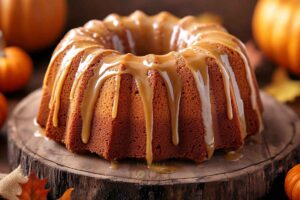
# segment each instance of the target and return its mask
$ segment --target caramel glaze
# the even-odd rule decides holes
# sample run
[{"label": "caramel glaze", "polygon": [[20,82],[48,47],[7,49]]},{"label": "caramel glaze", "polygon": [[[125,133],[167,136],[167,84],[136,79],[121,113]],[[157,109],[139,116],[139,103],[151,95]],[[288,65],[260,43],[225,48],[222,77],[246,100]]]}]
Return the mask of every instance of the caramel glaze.
[{"label": "caramel glaze", "polygon": [[229,151],[224,155],[226,156],[224,156],[226,160],[231,161],[237,161],[243,158],[244,156],[241,149],[234,151]]},{"label": "caramel glaze", "polygon": [[153,71],[158,72],[165,84],[167,89],[170,115],[171,119],[172,143],[177,146],[180,142],[178,131],[179,108],[181,96],[182,83],[178,69],[178,60],[182,59],[193,75],[202,105],[202,117],[205,130],[204,137],[207,149],[207,158],[212,157],[215,147],[215,141],[214,124],[212,115],[210,87],[209,65],[207,63],[208,58],[213,59],[217,64],[222,76],[227,107],[227,115],[230,121],[233,117],[233,104],[237,106],[239,124],[243,138],[247,137],[247,129],[245,121],[244,102],[241,97],[240,90],[235,74],[229,60],[229,56],[217,47],[221,45],[236,53],[241,57],[245,67],[247,82],[251,92],[250,96],[252,107],[260,121],[258,133],[262,131],[261,109],[257,102],[259,98],[256,87],[256,83],[243,44],[237,39],[228,33],[220,26],[213,24],[199,24],[195,18],[190,16],[179,19],[165,12],[149,17],[139,10],[127,17],[123,17],[113,14],[107,17],[103,22],[95,20],[89,22],[83,27],[71,30],[56,49],[49,65],[48,71],[59,56],[64,52],[65,56],[57,70],[49,106],[54,112],[52,120],[55,127],[59,126],[58,117],[62,88],[73,59],[80,53],[84,52],[77,70],[71,90],[70,99],[73,99],[82,75],[95,63],[94,59],[102,54],[102,59],[93,70],[94,74],[88,82],[88,86],[85,90],[81,107],[82,127],[81,138],[83,143],[89,143],[92,121],[97,99],[104,82],[111,77],[115,77],[115,87],[112,114],[112,118],[116,118],[118,114],[119,93],[122,74],[130,74],[137,86],[143,105],[145,118],[146,136],[146,159],[149,166],[153,160],[152,150],[153,124],[153,110],[152,106],[153,92],[149,79],[149,74]]},{"label": "caramel glaze", "polygon": [[180,168],[181,167],[176,165],[172,164],[174,165],[157,164],[152,164],[152,165],[148,167],[148,169],[159,174],[168,174],[173,173],[179,170]]}]

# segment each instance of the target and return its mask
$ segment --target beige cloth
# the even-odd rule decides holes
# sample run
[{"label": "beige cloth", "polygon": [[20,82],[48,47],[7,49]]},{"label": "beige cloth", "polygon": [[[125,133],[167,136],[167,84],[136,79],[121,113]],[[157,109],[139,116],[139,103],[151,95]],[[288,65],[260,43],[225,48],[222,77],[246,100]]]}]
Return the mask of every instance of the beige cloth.
[{"label": "beige cloth", "polygon": [[16,197],[22,193],[21,183],[25,183],[28,181],[28,177],[24,176],[22,172],[20,165],[18,168],[17,168],[5,177],[0,181],[0,196],[6,199],[11,200],[18,200],[18,197]]}]

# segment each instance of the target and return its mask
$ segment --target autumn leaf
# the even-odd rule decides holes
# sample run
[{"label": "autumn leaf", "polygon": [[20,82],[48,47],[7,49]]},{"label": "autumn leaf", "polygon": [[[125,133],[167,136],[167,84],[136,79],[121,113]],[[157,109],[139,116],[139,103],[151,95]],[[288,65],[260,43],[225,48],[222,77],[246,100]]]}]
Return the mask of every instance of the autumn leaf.
[{"label": "autumn leaf", "polygon": [[25,176],[23,174],[20,166],[17,168],[8,175],[5,177],[0,181],[0,196],[5,199],[13,200],[17,200],[20,198],[16,197],[22,193],[22,189],[20,185],[21,184],[26,183],[28,180],[29,179]]},{"label": "autumn leaf", "polygon": [[74,189],[75,188],[71,188],[67,189],[64,193],[58,200],[71,200],[71,195]]},{"label": "autumn leaf", "polygon": [[31,173],[28,178],[28,182],[21,184],[22,190],[22,192],[20,196],[19,197],[20,200],[45,200],[47,199],[47,195],[49,190],[45,189],[45,186],[47,182],[47,179],[39,180],[41,179],[37,178],[34,172],[31,172]]},{"label": "autumn leaf", "polygon": [[283,102],[289,102],[293,101],[298,97],[300,96],[300,81],[298,80],[291,80],[288,75],[287,71],[284,68],[280,67],[274,72],[272,79],[272,81],[264,90],[269,94],[277,99],[278,101]]},{"label": "autumn leaf", "polygon": [[[33,171],[29,176],[29,177],[23,175],[20,165],[19,167],[15,169],[15,170],[5,177],[0,181],[0,199],[2,198],[12,200],[46,200],[49,190],[44,188],[47,182],[47,179],[42,179],[42,180],[37,177]],[[57,200],[71,200],[71,196],[72,192],[75,189],[71,188],[70,188],[65,191],[65,193]]]}]

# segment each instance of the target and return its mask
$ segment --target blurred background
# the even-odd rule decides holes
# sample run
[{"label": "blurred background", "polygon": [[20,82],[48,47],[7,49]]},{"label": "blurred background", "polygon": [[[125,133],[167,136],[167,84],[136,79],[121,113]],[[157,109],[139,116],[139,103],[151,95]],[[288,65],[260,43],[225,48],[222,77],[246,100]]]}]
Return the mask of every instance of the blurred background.
[{"label": "blurred background", "polygon": [[123,15],[127,15],[137,10],[141,10],[149,14],[155,14],[161,11],[168,11],[179,17],[182,17],[188,15],[198,15],[202,13],[214,13],[222,18],[224,26],[232,33],[245,41],[251,38],[251,21],[255,5],[256,5],[256,0],[246,0],[242,1],[238,0],[195,0],[111,0],[107,1],[101,0],[91,0],[87,1],[77,0],[69,0],[69,16],[67,24],[67,29],[74,27],[80,26],[91,19],[101,19],[111,13],[117,13]]}]

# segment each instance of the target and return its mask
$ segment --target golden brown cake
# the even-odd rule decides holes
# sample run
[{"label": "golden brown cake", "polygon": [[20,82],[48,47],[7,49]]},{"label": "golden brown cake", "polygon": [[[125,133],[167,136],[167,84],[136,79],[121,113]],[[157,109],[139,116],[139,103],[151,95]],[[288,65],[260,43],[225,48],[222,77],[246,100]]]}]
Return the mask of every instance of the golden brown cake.
[{"label": "golden brown cake", "polygon": [[166,12],[162,12],[157,15],[148,16],[139,10],[127,17],[112,14],[102,21],[92,20],[83,26],[72,30],[67,34],[54,51],[44,81],[42,99],[37,119],[38,123],[45,128],[46,136],[58,142],[64,143],[69,151],[76,152],[93,152],[108,160],[118,160],[128,158],[145,159],[149,165],[154,161],[174,158],[199,162],[210,158],[216,149],[239,149],[243,144],[246,136],[260,133],[263,127],[261,118],[262,106],[255,76],[250,66],[244,45],[220,26],[215,24],[200,24],[192,15],[180,19]]}]

